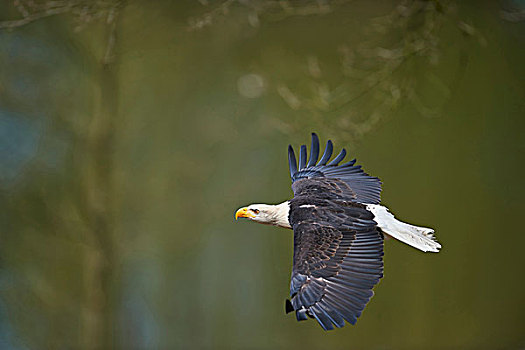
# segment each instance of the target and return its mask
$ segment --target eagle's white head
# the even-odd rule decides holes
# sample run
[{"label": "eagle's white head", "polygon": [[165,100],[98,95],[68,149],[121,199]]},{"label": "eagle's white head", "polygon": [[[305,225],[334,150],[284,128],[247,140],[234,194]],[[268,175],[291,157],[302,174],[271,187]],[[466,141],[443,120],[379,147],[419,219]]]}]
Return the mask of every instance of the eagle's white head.
[{"label": "eagle's white head", "polygon": [[261,204],[252,204],[246,207],[241,208],[237,211],[235,215],[235,219],[238,219],[240,217],[247,218],[250,220],[264,224],[278,226],[286,228],[291,228],[288,220],[289,208],[289,202],[287,201],[280,204],[275,205]]}]

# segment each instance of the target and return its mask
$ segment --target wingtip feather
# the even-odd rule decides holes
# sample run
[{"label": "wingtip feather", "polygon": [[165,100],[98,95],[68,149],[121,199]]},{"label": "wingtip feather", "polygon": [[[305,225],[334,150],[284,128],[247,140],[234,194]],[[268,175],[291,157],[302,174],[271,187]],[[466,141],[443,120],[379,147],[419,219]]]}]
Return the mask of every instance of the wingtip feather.
[{"label": "wingtip feather", "polygon": [[305,168],[306,167],[307,157],[307,149],[305,145],[301,145],[300,149],[299,160],[299,170],[301,170]]},{"label": "wingtip feather", "polygon": [[346,150],[347,149],[343,148],[342,149],[338,155],[327,165],[330,166],[336,166],[343,160],[346,155]]},{"label": "wingtip feather", "polygon": [[294,175],[297,173],[297,162],[296,160],[294,151],[292,146],[290,145],[289,144],[288,151],[290,175],[293,180]]},{"label": "wingtip feather", "polygon": [[328,140],[323,155],[319,161],[317,165],[320,166],[324,166],[330,158],[332,156],[333,150],[333,144],[331,140]]},{"label": "wingtip feather", "polygon": [[311,141],[310,158],[308,162],[307,167],[310,167],[314,166],[318,159],[319,153],[319,139],[317,135],[318,134],[312,133]]}]

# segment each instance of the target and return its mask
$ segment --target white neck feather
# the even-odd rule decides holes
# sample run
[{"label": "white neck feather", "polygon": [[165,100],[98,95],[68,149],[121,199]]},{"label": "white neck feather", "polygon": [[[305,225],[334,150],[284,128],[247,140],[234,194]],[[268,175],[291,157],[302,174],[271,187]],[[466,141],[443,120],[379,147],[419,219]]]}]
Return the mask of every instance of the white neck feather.
[{"label": "white neck feather", "polygon": [[288,218],[289,218],[289,201],[284,202],[276,205],[264,205],[262,208],[264,212],[264,221],[258,221],[265,224],[273,225],[285,228],[291,228]]},{"label": "white neck feather", "polygon": [[278,226],[286,228],[291,228],[291,227],[289,223],[289,209],[290,211],[289,201],[285,201],[285,202],[279,204],[275,206],[276,210],[275,212],[276,224]]}]

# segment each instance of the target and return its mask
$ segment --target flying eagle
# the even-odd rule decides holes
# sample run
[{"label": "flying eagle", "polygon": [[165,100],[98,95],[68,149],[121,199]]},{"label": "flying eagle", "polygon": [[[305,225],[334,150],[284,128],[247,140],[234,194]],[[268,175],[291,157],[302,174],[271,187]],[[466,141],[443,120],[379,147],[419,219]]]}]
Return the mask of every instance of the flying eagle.
[{"label": "flying eagle", "polygon": [[260,223],[294,229],[294,249],[290,291],[290,300],[286,300],[285,307],[287,313],[295,310],[297,321],[315,318],[325,331],[338,327],[343,327],[346,321],[354,325],[373,294],[373,288],[383,276],[383,246],[384,236],[390,236],[424,252],[438,252],[441,246],[433,237],[434,229],[415,226],[397,220],[385,206],[380,205],[381,180],[367,174],[352,160],[344,164],[339,165],[346,155],[344,148],[332,161],[333,143],[329,140],[319,162],[319,140],[316,134],[312,133],[310,156],[307,161],[307,146],[301,145],[298,166],[291,144],[288,149],[289,165],[294,198],[276,205],[252,204],[237,211],[234,218],[242,217]]}]

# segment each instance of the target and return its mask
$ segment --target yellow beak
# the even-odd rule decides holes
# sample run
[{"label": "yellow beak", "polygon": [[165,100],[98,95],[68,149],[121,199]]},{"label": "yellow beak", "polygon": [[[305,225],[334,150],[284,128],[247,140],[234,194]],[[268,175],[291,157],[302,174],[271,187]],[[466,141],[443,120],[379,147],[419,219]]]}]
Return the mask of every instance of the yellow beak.
[{"label": "yellow beak", "polygon": [[255,216],[252,212],[247,209],[249,208],[243,207],[245,208],[240,208],[235,214],[235,218],[236,220],[240,217],[250,218]]}]

